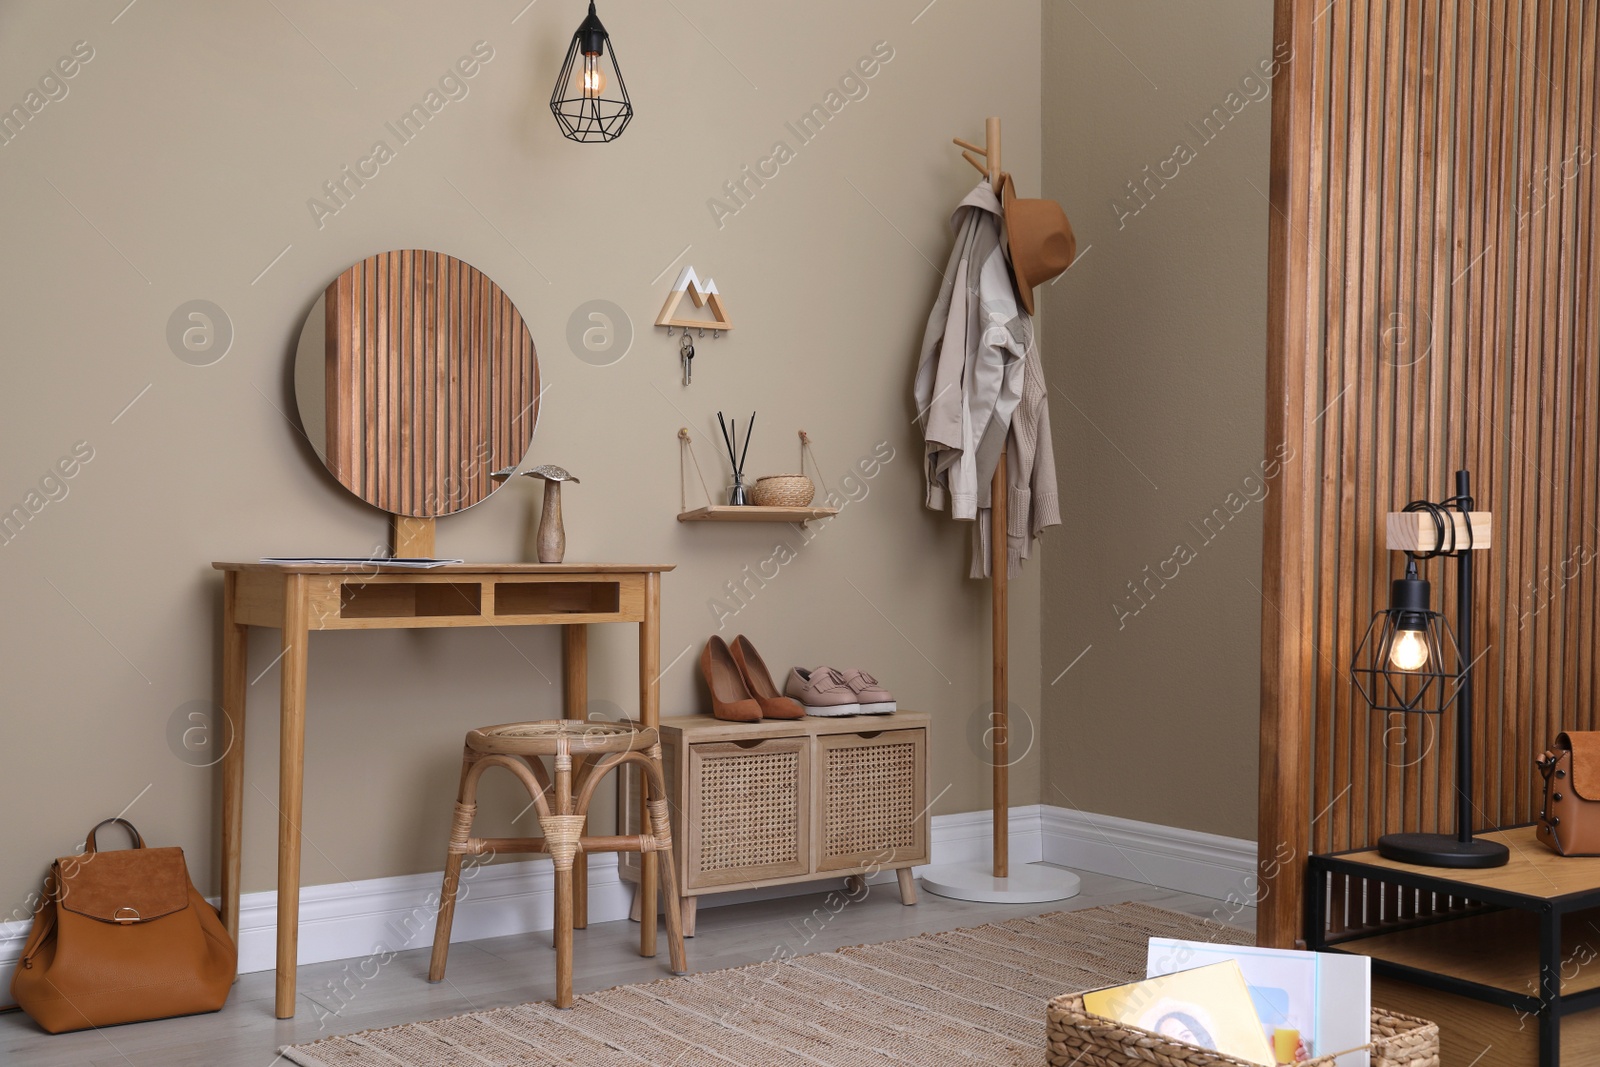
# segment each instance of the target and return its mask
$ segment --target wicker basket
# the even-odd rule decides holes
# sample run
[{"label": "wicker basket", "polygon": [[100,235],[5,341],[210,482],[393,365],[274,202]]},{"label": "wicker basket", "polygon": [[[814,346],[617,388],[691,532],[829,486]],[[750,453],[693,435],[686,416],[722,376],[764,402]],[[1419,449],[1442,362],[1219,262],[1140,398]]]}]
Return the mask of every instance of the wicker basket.
[{"label": "wicker basket", "polygon": [[760,477],[751,489],[751,503],[757,506],[770,507],[804,507],[810,504],[816,491],[812,482],[807,476],[796,474],[781,474]]},{"label": "wicker basket", "polygon": [[[1047,1067],[1130,1067],[1253,1067],[1246,1062],[1220,1053],[1210,1052],[1148,1031],[1085,1013],[1081,994],[1056,997],[1047,1006]],[[1416,1018],[1375,1009],[1372,1013],[1372,1042],[1368,1047],[1371,1067],[1440,1067],[1438,1025]],[[1335,1055],[1322,1055],[1298,1067],[1333,1067]]]}]

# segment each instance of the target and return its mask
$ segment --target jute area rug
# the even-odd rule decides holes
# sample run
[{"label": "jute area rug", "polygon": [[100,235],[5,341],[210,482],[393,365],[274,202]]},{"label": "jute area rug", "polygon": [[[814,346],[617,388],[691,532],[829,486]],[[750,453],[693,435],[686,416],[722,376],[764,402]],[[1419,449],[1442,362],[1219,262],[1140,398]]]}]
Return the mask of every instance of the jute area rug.
[{"label": "jute area rug", "polygon": [[285,1058],[304,1067],[489,1067],[538,1064],[611,1065],[818,1065],[915,1064],[929,1067],[1043,1063],[1045,1004],[1053,996],[1144,977],[1147,938],[1153,935],[1244,944],[1249,936],[1235,928],[1133,903],[1024,918],[737,968],[614,988],[582,997],[567,1012],[536,1002],[349,1035],[283,1049]]}]

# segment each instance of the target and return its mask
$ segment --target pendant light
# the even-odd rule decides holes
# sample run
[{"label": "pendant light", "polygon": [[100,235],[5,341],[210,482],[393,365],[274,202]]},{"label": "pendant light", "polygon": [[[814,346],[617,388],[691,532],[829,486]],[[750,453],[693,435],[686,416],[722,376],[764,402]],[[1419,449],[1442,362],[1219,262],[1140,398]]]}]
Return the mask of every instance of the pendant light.
[{"label": "pendant light", "polygon": [[633,116],[633,111],[613,49],[607,50],[611,42],[591,0],[587,16],[576,31],[551,97],[550,107],[566,138],[581,142],[609,142],[619,137]]}]

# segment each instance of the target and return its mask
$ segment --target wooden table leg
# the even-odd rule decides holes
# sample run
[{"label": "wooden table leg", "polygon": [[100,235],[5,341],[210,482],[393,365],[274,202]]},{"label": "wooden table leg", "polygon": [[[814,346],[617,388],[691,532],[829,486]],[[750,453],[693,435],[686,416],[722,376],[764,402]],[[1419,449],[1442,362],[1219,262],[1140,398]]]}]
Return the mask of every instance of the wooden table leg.
[{"label": "wooden table leg", "polygon": [[248,627],[236,623],[238,571],[224,572],[222,659],[222,735],[218,742],[228,745],[222,760],[223,793],[222,798],[220,892],[224,925],[237,945],[239,932],[242,818]]},{"label": "wooden table leg", "polygon": [[903,905],[910,906],[916,904],[916,892],[912,868],[906,867],[897,870],[900,899]]},{"label": "wooden table leg", "polygon": [[[569,624],[563,626],[563,668],[564,718],[584,721],[588,716],[587,656],[588,632],[586,624]],[[589,858],[586,852],[580,851],[574,861],[572,876],[573,887],[572,924],[575,929],[586,929],[588,906],[588,876]]]},{"label": "wooden table leg", "polygon": [[284,653],[281,658],[280,775],[278,867],[276,989],[275,1014],[279,1019],[294,1017],[297,961],[307,664],[309,637],[305,576],[293,574],[286,577],[282,638]]},{"label": "wooden table leg", "polygon": [[582,720],[588,717],[587,661],[588,653],[588,627],[584,624],[568,624],[563,626],[563,658],[564,718]]},{"label": "wooden table leg", "polygon": [[[659,724],[660,663],[660,573],[645,574],[644,610],[639,630],[640,704],[641,725],[656,728]],[[640,856],[640,879],[637,892],[640,906],[641,942],[640,954],[646,957],[654,957],[657,951],[658,891],[658,856],[647,851]],[[640,827],[651,826],[648,808],[650,793],[648,776],[640,774]]]}]

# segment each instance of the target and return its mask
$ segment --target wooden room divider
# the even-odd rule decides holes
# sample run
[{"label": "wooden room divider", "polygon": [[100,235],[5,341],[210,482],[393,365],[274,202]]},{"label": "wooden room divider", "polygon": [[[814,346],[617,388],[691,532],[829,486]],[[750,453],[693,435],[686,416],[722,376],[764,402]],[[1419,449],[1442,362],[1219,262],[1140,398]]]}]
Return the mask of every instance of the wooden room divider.
[{"label": "wooden room divider", "polygon": [[[1453,830],[1455,732],[1444,718],[1390,718],[1368,711],[1348,678],[1353,650],[1404,561],[1384,545],[1383,516],[1413,499],[1447,497],[1457,467],[1473,471],[1478,509],[1494,512],[1493,549],[1481,554],[1477,580],[1475,788],[1478,828],[1528,823],[1539,810],[1533,759],[1562,728],[1594,728],[1600,576],[1600,253],[1596,232],[1597,43],[1600,9],[1589,0],[1277,0],[1276,39],[1293,50],[1273,84],[1267,454],[1284,451],[1283,475],[1266,503],[1263,569],[1258,931],[1261,943],[1286,947],[1304,935],[1307,854],[1371,846],[1384,832]],[[1435,607],[1454,605],[1454,575],[1434,564]]]}]

